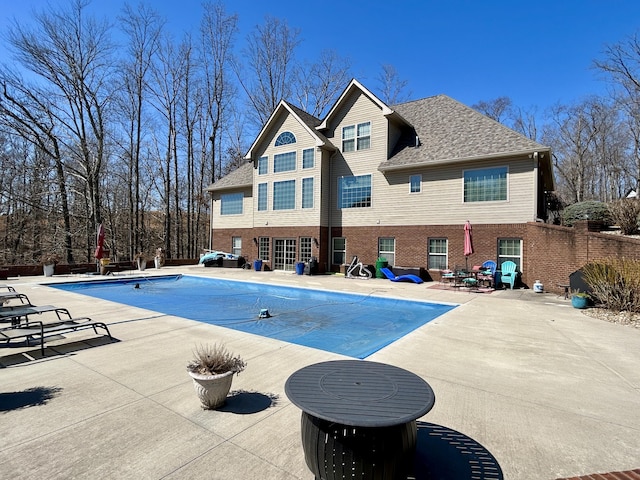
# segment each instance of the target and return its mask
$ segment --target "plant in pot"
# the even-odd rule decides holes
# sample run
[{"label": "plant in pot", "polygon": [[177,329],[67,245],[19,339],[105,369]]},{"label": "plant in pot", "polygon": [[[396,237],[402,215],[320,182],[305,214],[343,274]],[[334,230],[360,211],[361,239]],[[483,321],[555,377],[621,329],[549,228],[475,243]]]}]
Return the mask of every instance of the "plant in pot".
[{"label": "plant in pot", "polygon": [[578,291],[573,293],[571,299],[573,308],[582,309],[588,308],[587,307],[591,296],[587,293]]},{"label": "plant in pot", "polygon": [[193,352],[193,358],[187,365],[187,370],[193,381],[194,387],[204,409],[216,409],[223,405],[231,387],[233,375],[238,374],[245,369],[246,364],[240,357],[229,352],[223,344],[206,344],[196,346]]},{"label": "plant in pot", "polygon": [[166,254],[164,249],[161,247],[156,248],[156,253],[154,259],[155,268],[157,269],[162,267],[165,263]]},{"label": "plant in pot", "polygon": [[134,256],[134,259],[137,265],[138,270],[143,271],[146,269],[147,259],[146,255],[144,253],[140,252]]},{"label": "plant in pot", "polygon": [[50,277],[54,274],[55,266],[60,260],[59,256],[54,253],[45,253],[40,257],[40,262],[43,266],[43,272],[46,277]]}]

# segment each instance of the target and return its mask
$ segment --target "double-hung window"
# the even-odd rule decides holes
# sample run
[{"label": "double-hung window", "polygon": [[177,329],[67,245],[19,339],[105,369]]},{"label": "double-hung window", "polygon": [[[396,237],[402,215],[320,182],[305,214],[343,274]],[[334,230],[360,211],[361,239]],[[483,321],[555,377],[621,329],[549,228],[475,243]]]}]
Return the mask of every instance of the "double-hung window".
[{"label": "double-hung window", "polygon": [[273,187],[273,210],[284,210],[295,209],[295,180],[286,180],[288,181],[274,182]]},{"label": "double-hung window", "polygon": [[393,266],[395,263],[395,238],[378,238],[378,257],[386,259],[389,266]]},{"label": "double-hung window", "polygon": [[498,167],[479,169],[465,170],[463,175],[464,197],[464,202],[507,201],[507,178],[508,170],[505,165],[504,167]]},{"label": "double-hung window", "polygon": [[268,183],[259,183],[258,186],[258,203],[257,207],[258,211],[266,211],[267,209],[268,201],[267,197],[268,191]]},{"label": "double-hung window", "polygon": [[371,183],[371,175],[369,175],[339,177],[338,182],[338,209],[365,207],[371,207],[371,196],[372,192]]},{"label": "double-hung window", "polygon": [[243,205],[244,193],[232,193],[230,194],[222,194],[220,199],[221,209],[220,214],[223,215],[243,214]]},{"label": "double-hung window", "polygon": [[502,263],[506,261],[513,261],[517,266],[517,271],[522,271],[522,240],[518,238],[498,238],[498,269]]},{"label": "double-hung window", "polygon": [[346,263],[346,239],[343,237],[334,237],[332,240],[332,263],[337,265],[341,265]]},{"label": "double-hung window", "polygon": [[418,174],[415,174],[410,176],[410,193],[420,193],[421,191],[422,175]]},{"label": "double-hung window", "polygon": [[371,145],[371,122],[365,122],[354,125],[346,126],[342,128],[342,152],[349,152],[359,150],[369,149]]},{"label": "double-hung window", "polygon": [[274,173],[276,173],[295,170],[296,166],[296,152],[296,151],[279,154],[274,155]]},{"label": "double-hung window", "polygon": [[233,237],[232,238],[232,249],[231,253],[240,256],[242,253],[242,237],[235,236]]},{"label": "double-hung window", "polygon": [[309,208],[313,208],[314,204],[314,198],[313,194],[314,186],[314,180],[313,176],[308,178],[302,178],[302,208],[304,209]]},{"label": "double-hung window", "polygon": [[448,243],[446,238],[428,238],[428,269],[433,270],[442,270],[447,269]]}]

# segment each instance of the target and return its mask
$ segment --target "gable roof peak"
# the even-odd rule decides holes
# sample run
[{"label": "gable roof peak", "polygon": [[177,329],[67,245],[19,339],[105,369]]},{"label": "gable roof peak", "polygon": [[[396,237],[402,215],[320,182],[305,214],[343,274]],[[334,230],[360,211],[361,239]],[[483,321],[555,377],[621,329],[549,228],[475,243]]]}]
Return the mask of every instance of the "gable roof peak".
[{"label": "gable roof peak", "polygon": [[357,80],[354,78],[349,83],[327,114],[323,120],[318,126],[318,130],[328,129],[328,122],[330,119],[340,107],[346,98],[356,89],[366,96],[376,104],[377,104],[382,111],[383,115],[388,116],[393,114],[394,112],[386,103],[381,100],[374,94],[365,87]]},{"label": "gable roof peak", "polygon": [[254,150],[278,115],[284,110],[294,117],[315,139],[316,146],[321,147],[327,147],[332,148],[332,146],[325,137],[316,130],[317,126],[320,122],[320,120],[308,113],[284,100],[281,100],[267,121],[263,126],[244,158],[248,160],[252,159]]}]

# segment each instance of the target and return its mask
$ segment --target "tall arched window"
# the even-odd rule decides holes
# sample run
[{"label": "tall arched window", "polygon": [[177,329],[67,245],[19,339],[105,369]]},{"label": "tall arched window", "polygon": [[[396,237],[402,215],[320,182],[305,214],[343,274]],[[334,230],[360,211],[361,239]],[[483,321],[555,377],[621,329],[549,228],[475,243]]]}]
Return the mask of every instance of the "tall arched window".
[{"label": "tall arched window", "polygon": [[283,132],[277,137],[275,142],[275,146],[279,146],[284,145],[296,143],[296,139],[292,132],[288,132],[290,131],[287,131]]}]

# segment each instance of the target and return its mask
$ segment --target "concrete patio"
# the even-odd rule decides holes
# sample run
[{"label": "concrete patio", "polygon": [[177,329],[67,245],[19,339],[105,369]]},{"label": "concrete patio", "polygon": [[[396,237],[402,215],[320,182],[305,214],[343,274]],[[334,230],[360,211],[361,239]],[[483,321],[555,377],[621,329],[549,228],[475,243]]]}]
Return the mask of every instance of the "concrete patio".
[{"label": "concrete patio", "polygon": [[[313,479],[304,461],[300,437],[300,411],[284,395],[284,383],[295,370],[310,364],[344,356],[57,290],[41,285],[46,281],[82,280],[80,275],[10,279],[6,282],[27,295],[33,303],[65,306],[76,316],[88,316],[108,324],[115,341],[86,330],[48,342],[44,359],[36,346],[0,346],[0,477],[16,479],[46,478],[173,479]],[[181,273],[404,298],[459,303],[458,307],[367,358],[410,370],[428,381],[437,396],[434,408],[420,420],[415,477],[464,480],[473,478],[543,480],[639,468],[640,460],[640,330],[591,318],[570,306],[570,301],[556,294],[517,290],[481,294],[429,288],[429,284],[395,283],[385,280],[349,280],[339,276],[311,276],[194,266],[153,270],[145,275]],[[235,378],[227,405],[218,411],[202,411],[185,368],[195,343],[223,341],[249,363],[246,370]]]}]

